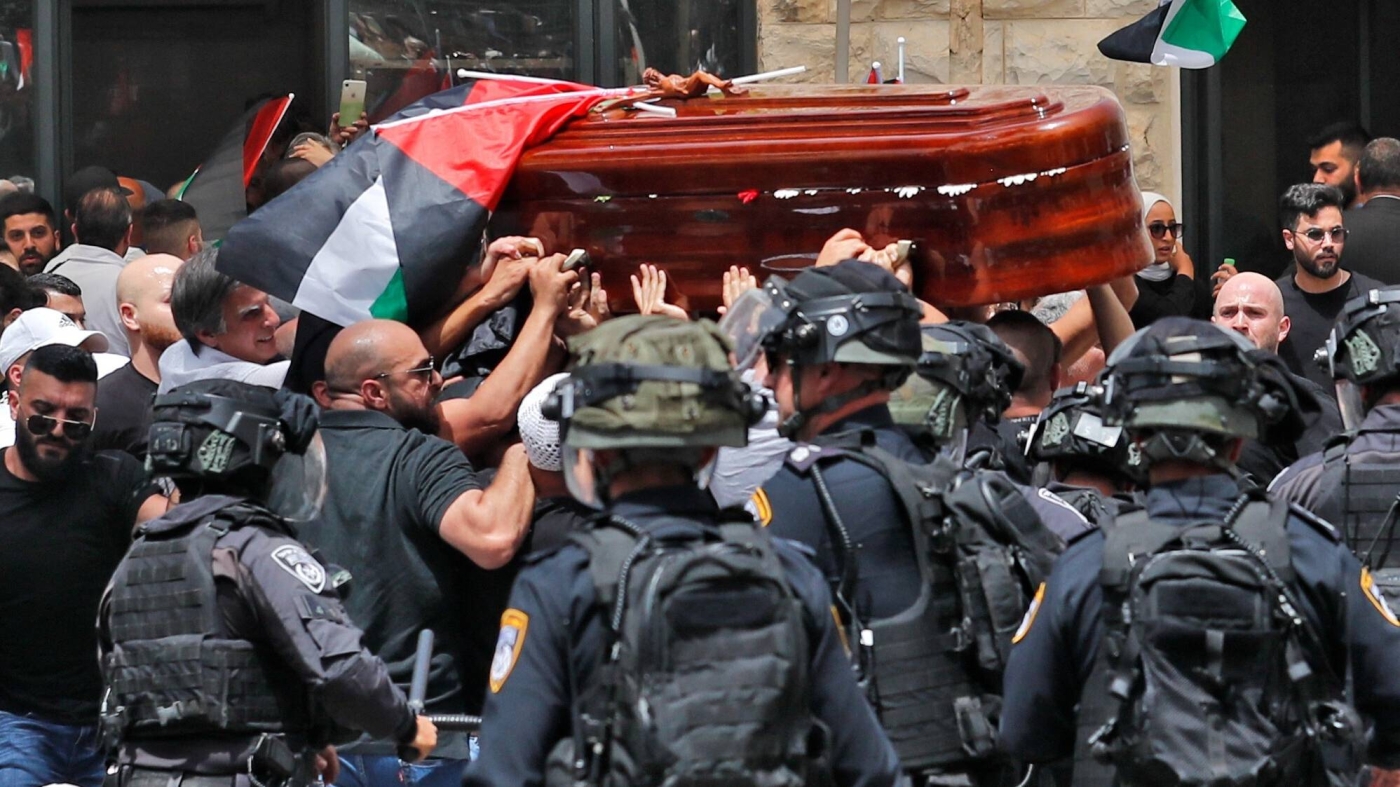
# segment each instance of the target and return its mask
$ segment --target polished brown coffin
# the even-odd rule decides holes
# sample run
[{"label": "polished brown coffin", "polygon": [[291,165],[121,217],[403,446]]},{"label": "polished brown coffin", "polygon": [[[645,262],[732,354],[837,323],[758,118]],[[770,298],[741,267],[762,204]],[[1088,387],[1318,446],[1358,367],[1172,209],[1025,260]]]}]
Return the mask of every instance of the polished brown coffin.
[{"label": "polished brown coffin", "polygon": [[662,265],[691,309],[711,310],[718,306],[722,272],[732,264],[746,265],[761,277],[810,265],[826,238],[843,227],[856,228],[875,246],[912,239],[916,292],[941,306],[982,304],[1075,289],[1138,270],[1151,261],[1122,108],[1108,91],[1093,87],[759,86],[742,96],[663,101],[678,112],[674,119],[617,107],[594,112],[525,155],[492,223],[493,233],[540,236],[551,249],[586,248],[617,310],[633,310],[628,276],[644,261]]}]

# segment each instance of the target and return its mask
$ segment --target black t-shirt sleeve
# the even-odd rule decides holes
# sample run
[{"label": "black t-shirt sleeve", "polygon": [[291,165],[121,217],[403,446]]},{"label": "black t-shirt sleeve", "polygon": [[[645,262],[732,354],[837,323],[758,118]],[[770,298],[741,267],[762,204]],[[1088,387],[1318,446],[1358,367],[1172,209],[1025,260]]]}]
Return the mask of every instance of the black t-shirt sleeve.
[{"label": "black t-shirt sleeve", "polygon": [[100,463],[103,471],[97,474],[101,484],[99,492],[108,496],[107,506],[114,514],[110,522],[113,535],[124,543],[129,542],[141,505],[153,495],[162,493],[160,487],[148,477],[143,465],[128,454],[118,451],[102,451],[95,459]]},{"label": "black t-shirt sleeve", "polygon": [[426,438],[412,453],[404,479],[413,487],[410,491],[421,524],[436,533],[443,516],[452,503],[464,492],[483,488],[470,463],[457,447],[446,441],[435,438]]}]

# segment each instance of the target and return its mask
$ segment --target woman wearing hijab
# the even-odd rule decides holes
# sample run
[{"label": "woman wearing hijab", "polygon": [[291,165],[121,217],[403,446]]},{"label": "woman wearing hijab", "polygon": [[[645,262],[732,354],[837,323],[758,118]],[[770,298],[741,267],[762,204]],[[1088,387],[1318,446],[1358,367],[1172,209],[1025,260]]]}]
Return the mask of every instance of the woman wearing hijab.
[{"label": "woman wearing hijab", "polygon": [[1135,328],[1140,329],[1165,316],[1192,316],[1197,297],[1194,264],[1181,246],[1182,225],[1178,222],[1174,207],[1166,197],[1158,193],[1143,191],[1142,195],[1144,207],[1144,223],[1150,236],[1154,254],[1154,262],[1135,276],[1139,296],[1129,314]]}]

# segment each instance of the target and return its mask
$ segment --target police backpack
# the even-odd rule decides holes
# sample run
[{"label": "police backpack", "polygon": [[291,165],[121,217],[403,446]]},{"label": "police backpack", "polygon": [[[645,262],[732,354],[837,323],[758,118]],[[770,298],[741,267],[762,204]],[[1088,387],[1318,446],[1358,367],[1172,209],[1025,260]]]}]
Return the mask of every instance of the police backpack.
[{"label": "police backpack", "polygon": [[1293,575],[1287,530],[1290,506],[1255,493],[1243,495],[1223,520],[1184,525],[1151,521],[1143,510],[1125,514],[1108,530],[1101,574],[1104,628],[1099,657],[1081,702],[1075,784],[1192,787],[1347,784],[1359,723],[1344,702],[1343,687],[1330,670],[1319,638],[1288,587]]},{"label": "police backpack", "polygon": [[[1002,677],[1015,633],[1039,585],[1048,577],[1064,542],[1048,530],[1017,487],[1001,473],[964,471],[942,456],[927,464],[909,463],[875,446],[868,431],[855,441],[823,442],[805,469],[815,483],[842,578],[836,590],[857,655],[857,667],[866,691],[905,769],[912,772],[951,770],[995,756]],[[872,467],[890,482],[911,525],[922,586],[914,605],[892,617],[867,621],[853,604],[856,549],[825,484],[820,465],[823,457],[845,456]]]},{"label": "police backpack", "polygon": [[570,538],[590,553],[590,571],[610,639],[595,682],[581,691],[570,766],[562,769],[557,748],[547,781],[635,787],[702,785],[793,787],[820,782],[818,758],[823,738],[811,711],[807,614],[791,587],[769,537],[743,510],[727,511],[711,535],[678,537],[646,531],[618,517],[601,519]]}]

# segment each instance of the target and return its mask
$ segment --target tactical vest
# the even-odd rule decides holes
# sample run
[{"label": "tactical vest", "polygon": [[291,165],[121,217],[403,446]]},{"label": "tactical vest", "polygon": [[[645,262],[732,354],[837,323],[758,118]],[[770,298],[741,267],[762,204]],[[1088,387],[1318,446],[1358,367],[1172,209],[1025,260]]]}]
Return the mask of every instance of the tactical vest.
[{"label": "tactical vest", "polygon": [[590,554],[590,570],[610,642],[590,685],[580,689],[574,738],[564,744],[581,754],[556,750],[547,769],[549,783],[627,787],[705,785],[741,787],[797,787],[818,782],[824,739],[811,710],[807,613],[794,592],[769,538],[743,510],[734,510],[717,527],[718,537],[663,538],[618,518],[602,519],[570,538]]},{"label": "tactical vest", "polygon": [[1256,494],[1243,496],[1223,521],[1180,523],[1152,521],[1143,510],[1128,512],[1107,525],[1101,573],[1103,634],[1094,667],[1080,697],[1073,782],[1077,787],[1141,787],[1342,785],[1355,776],[1361,724],[1345,701],[1344,687],[1330,669],[1320,637],[1303,613],[1289,586],[1294,576],[1287,525],[1291,510],[1287,502]]},{"label": "tactical vest", "polygon": [[262,510],[233,497],[209,496],[187,503],[138,529],[134,543],[113,576],[103,600],[101,665],[106,689],[102,721],[105,733],[121,741],[217,734],[255,734],[293,731],[306,719],[305,692],[294,675],[255,643],[229,635],[217,602],[213,550],[217,540],[234,529],[255,525],[289,535],[284,523]]},{"label": "tactical vest", "polygon": [[[942,456],[927,465],[909,463],[875,446],[872,432],[854,438],[845,436],[823,442],[818,456],[797,470],[813,479],[842,577],[834,592],[844,612],[863,685],[905,769],[910,772],[961,772],[995,755],[1002,677],[1014,634],[1040,582],[1047,578],[1063,542],[1046,528],[1016,487],[999,473],[963,471]],[[856,598],[855,545],[830,495],[820,466],[824,458],[844,456],[867,465],[889,481],[910,525],[922,582],[917,600],[907,609],[889,618],[864,621],[849,600]]]},{"label": "tactical vest", "polygon": [[1316,515],[1340,528],[1347,545],[1364,565],[1372,571],[1376,583],[1389,598],[1400,592],[1400,542],[1397,538],[1397,522],[1400,518],[1400,463],[1395,460],[1370,464],[1355,464],[1347,450],[1348,443],[1339,441],[1329,446],[1324,455],[1323,483],[1328,484],[1328,492],[1315,510]]}]

